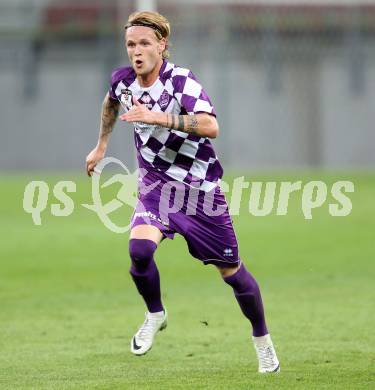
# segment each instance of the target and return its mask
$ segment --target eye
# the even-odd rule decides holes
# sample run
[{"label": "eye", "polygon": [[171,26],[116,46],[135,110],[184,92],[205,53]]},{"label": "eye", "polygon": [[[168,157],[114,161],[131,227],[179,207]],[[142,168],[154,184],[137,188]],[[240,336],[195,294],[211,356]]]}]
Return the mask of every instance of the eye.
[{"label": "eye", "polygon": [[127,47],[134,47],[135,46],[133,42],[129,42],[128,44],[127,42]]}]

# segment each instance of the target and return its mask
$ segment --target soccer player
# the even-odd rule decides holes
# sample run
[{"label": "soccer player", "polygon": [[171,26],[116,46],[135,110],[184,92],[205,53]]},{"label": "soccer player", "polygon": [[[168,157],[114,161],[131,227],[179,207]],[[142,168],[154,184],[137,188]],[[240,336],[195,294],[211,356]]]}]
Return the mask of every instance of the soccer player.
[{"label": "soccer player", "polygon": [[[167,326],[167,313],[161,299],[159,272],[154,259],[154,254],[163,238],[172,238],[175,233],[181,234],[186,240],[190,253],[205,264],[215,265],[226,283],[232,287],[240,308],[252,324],[252,336],[259,363],[259,373],[279,372],[280,366],[266,324],[260,291],[256,281],[239,257],[238,246],[225,198],[219,186],[223,171],[209,139],[218,137],[219,129],[214,108],[207,94],[190,70],[169,62],[168,41],[170,34],[170,24],[166,18],[155,12],[136,12],[129,16],[125,29],[125,43],[131,66],[118,68],[112,73],[110,90],[105,97],[102,108],[100,133],[97,145],[88,155],[86,161],[87,173],[91,176],[97,163],[104,157],[110,135],[122,105],[126,111],[119,118],[134,125],[134,137],[140,171],[139,201],[133,214],[129,245],[131,263],[130,274],[148,309],[145,320],[131,341],[131,352],[136,355],[143,355],[151,349],[156,333]],[[180,206],[166,217],[161,206],[169,207],[183,193]],[[176,190],[167,192],[171,198],[163,202],[169,182]],[[207,213],[206,202],[210,197],[212,206]],[[196,195],[192,203],[189,196],[194,190]],[[212,209],[221,209],[221,213],[214,213]]]}]

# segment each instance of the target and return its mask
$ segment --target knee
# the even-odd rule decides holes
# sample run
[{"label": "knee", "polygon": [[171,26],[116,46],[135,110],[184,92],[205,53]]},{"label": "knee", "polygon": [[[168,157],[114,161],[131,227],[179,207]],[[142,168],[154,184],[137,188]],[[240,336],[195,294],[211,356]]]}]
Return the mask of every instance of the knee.
[{"label": "knee", "polygon": [[231,276],[237,272],[239,270],[240,266],[232,267],[220,267],[216,266],[216,267],[223,278],[225,278]]},{"label": "knee", "polygon": [[233,287],[233,288],[237,294],[248,293],[255,293],[259,291],[259,287],[255,279],[251,274],[246,268],[243,262],[239,268],[238,268],[236,272],[228,276],[224,276],[223,279],[226,283]]},{"label": "knee", "polygon": [[133,266],[140,269],[145,268],[149,265],[153,258],[154,253],[157,247],[156,243],[150,240],[144,239],[131,239],[129,242],[129,253]]}]

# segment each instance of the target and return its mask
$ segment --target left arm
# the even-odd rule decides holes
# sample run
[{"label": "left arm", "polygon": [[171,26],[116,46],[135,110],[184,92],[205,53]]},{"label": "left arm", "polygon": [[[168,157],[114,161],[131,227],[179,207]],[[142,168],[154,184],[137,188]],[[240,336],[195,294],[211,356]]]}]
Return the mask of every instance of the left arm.
[{"label": "left arm", "polygon": [[120,116],[121,120],[129,122],[141,122],[173,129],[203,137],[212,138],[217,138],[219,131],[219,127],[216,119],[214,116],[207,113],[200,113],[193,115],[177,115],[151,111],[146,106],[141,104],[134,98],[135,107],[126,113]]}]

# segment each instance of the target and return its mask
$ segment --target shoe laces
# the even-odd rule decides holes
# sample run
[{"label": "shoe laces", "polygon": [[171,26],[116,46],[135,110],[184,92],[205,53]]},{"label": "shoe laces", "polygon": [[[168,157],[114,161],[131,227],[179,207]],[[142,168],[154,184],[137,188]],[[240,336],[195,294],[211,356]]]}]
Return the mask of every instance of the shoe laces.
[{"label": "shoe laces", "polygon": [[137,336],[140,340],[147,341],[151,340],[155,332],[157,325],[158,320],[153,318],[151,318],[146,315],[146,319],[142,325]]},{"label": "shoe laces", "polygon": [[276,356],[273,349],[271,345],[266,345],[264,346],[258,346],[257,349],[259,360],[260,361],[263,368],[272,368],[277,365]]}]

